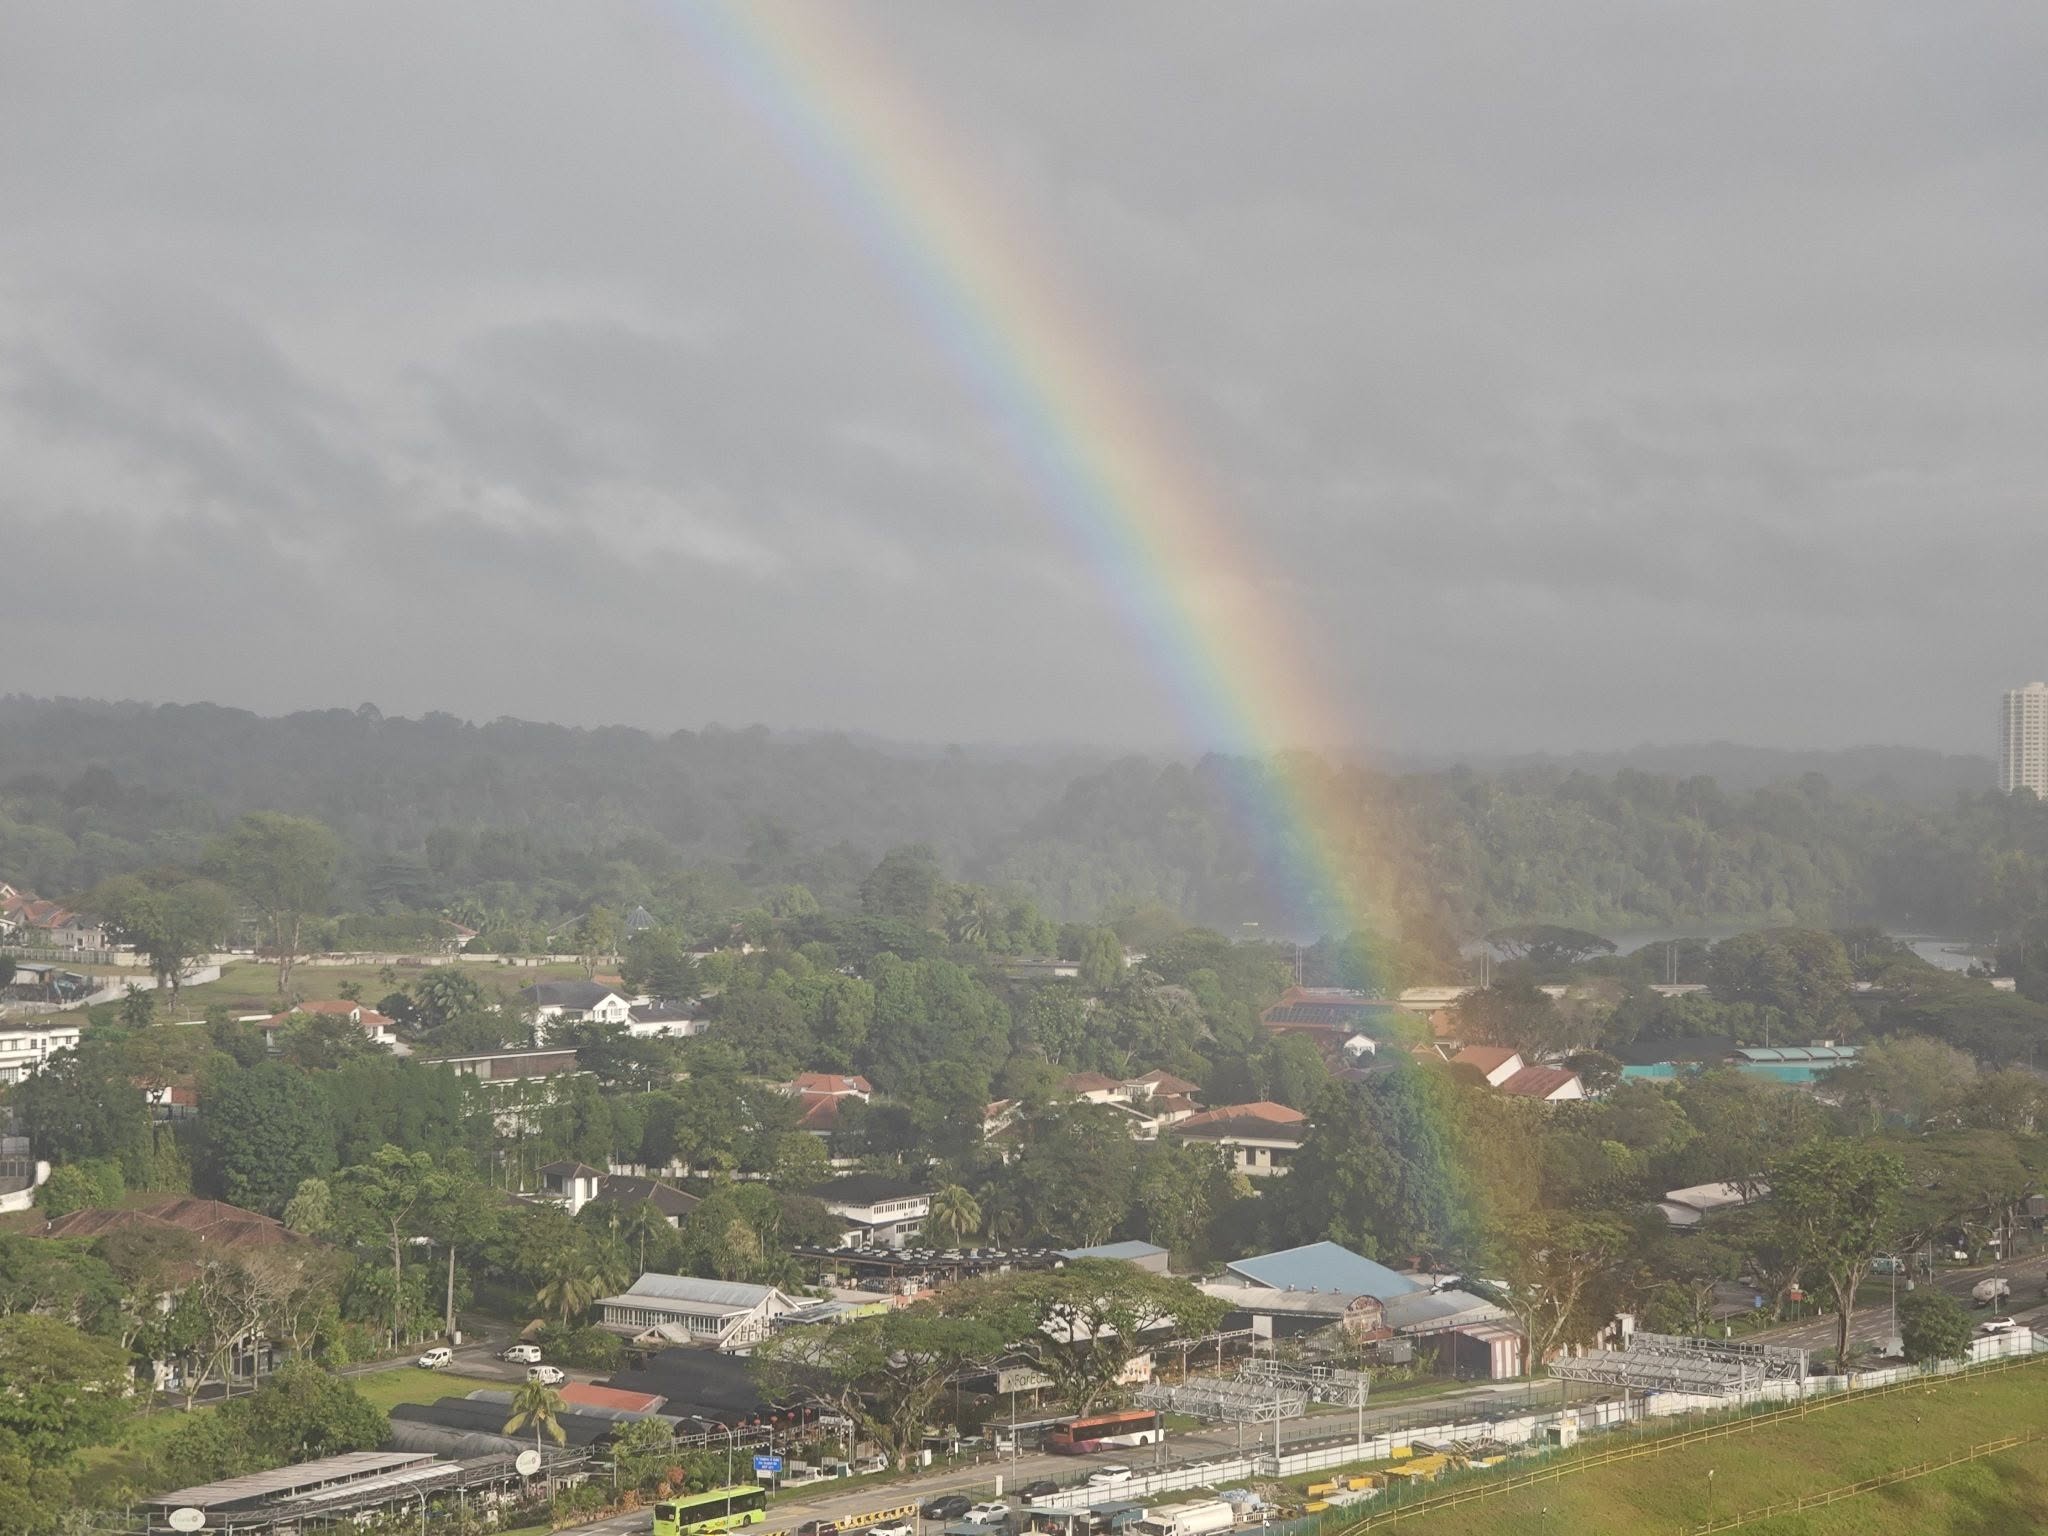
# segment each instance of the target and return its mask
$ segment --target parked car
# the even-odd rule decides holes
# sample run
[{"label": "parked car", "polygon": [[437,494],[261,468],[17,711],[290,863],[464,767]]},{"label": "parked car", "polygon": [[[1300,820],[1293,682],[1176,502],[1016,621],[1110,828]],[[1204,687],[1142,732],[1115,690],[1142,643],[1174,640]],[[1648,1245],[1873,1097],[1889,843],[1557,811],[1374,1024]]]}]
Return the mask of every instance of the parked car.
[{"label": "parked car", "polygon": [[1010,1513],[1010,1506],[1005,1500],[993,1499],[972,1505],[959,1517],[963,1523],[983,1525],[995,1525],[1004,1522]]},{"label": "parked car", "polygon": [[498,1358],[509,1363],[533,1365],[541,1362],[543,1356],[538,1346],[531,1344],[514,1344],[501,1352]]},{"label": "parked car", "polygon": [[1128,1483],[1134,1475],[1130,1467],[1118,1464],[1110,1464],[1098,1468],[1087,1477],[1087,1485],[1090,1489],[1101,1490],[1118,1488]]},{"label": "parked car", "polygon": [[835,1536],[837,1528],[836,1523],[831,1520],[814,1519],[803,1523],[796,1528],[795,1536]]},{"label": "parked car", "polygon": [[873,1526],[869,1530],[866,1536],[916,1536],[916,1531],[910,1522],[895,1522]]},{"label": "parked car", "polygon": [[1023,1500],[1032,1501],[1056,1497],[1059,1492],[1059,1484],[1051,1479],[1039,1479],[1025,1485],[1018,1491]]},{"label": "parked car", "polygon": [[527,1381],[550,1386],[559,1386],[567,1380],[566,1374],[560,1367],[544,1364],[537,1364],[529,1367],[527,1374]]},{"label": "parked car", "polygon": [[1999,1316],[1987,1320],[1979,1325],[1979,1331],[1988,1334],[1997,1334],[2011,1331],[2017,1326],[2015,1317],[2009,1316]]},{"label": "parked car", "polygon": [[452,1361],[452,1350],[444,1345],[427,1350],[418,1357],[416,1364],[421,1369],[437,1370],[447,1367]]},{"label": "parked car", "polygon": [[[925,1520],[944,1521],[956,1520],[968,1511],[973,1502],[969,1497],[961,1495],[944,1495],[926,1502],[920,1509],[920,1516]],[[796,1536],[821,1536],[805,1527],[800,1527]]]}]

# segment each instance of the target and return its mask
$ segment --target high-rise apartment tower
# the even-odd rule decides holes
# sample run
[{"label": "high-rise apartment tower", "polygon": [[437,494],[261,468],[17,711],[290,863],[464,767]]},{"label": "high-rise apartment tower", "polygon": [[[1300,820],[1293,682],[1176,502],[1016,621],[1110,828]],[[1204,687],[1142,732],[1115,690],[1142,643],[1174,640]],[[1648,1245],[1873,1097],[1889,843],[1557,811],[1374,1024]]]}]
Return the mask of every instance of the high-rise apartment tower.
[{"label": "high-rise apartment tower", "polygon": [[2006,793],[2023,787],[2048,800],[2048,683],[2036,682],[2006,692],[2003,705],[2000,761],[2000,786]]}]

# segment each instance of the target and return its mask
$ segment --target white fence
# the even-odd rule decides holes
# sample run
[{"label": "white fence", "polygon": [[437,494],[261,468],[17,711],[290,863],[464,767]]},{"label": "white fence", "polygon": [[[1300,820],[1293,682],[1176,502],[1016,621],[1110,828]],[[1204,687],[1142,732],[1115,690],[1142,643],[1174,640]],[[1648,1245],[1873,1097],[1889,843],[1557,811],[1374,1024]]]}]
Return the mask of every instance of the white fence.
[{"label": "white fence", "polygon": [[[1720,1411],[1736,1406],[1738,1401],[1670,1391],[1640,1395],[1634,1402],[1614,1401],[1589,1403],[1544,1414],[1527,1414],[1500,1420],[1479,1420],[1410,1427],[1277,1457],[1267,1452],[1244,1461],[1169,1469],[1172,1474],[1193,1474],[1144,1491],[1163,1491],[1249,1476],[1288,1476],[1361,1462],[1390,1460],[1397,1449],[1419,1442],[1438,1443],[1456,1441],[1519,1445],[1544,1437],[1551,1426],[1569,1423],[1580,1433],[1593,1432],[1645,1418]],[[1881,1387],[1916,1378],[1954,1375],[1987,1360],[2034,1354],[2040,1347],[2032,1330],[2024,1327],[1974,1340],[1966,1359],[1807,1378],[1803,1395],[1810,1398]],[[1800,1382],[1780,1380],[1740,1400],[1747,1403],[1798,1400],[1802,1395]],[[1253,1473],[1222,1469],[1251,1464]],[[1133,1490],[1141,1488],[1141,1480],[1133,1479]]]}]

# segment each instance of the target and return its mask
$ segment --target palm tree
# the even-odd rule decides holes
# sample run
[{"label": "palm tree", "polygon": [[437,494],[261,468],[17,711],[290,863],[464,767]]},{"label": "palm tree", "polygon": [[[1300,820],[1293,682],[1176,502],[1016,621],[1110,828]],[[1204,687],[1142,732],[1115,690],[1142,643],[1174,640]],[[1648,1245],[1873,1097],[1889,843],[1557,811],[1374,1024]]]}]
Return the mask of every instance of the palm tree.
[{"label": "palm tree", "polygon": [[966,1189],[956,1184],[944,1184],[933,1194],[925,1222],[933,1234],[944,1238],[948,1246],[958,1247],[964,1239],[979,1231],[983,1222],[983,1213],[979,1204]]},{"label": "palm tree", "polygon": [[562,1324],[566,1327],[572,1316],[585,1310],[605,1292],[603,1279],[588,1250],[577,1245],[560,1249],[551,1259],[547,1279],[537,1290],[537,1300],[545,1307],[559,1311]]},{"label": "palm tree", "polygon": [[564,1400],[559,1391],[540,1382],[529,1380],[518,1388],[513,1395],[511,1404],[513,1411],[504,1426],[504,1434],[514,1434],[531,1424],[536,1434],[536,1453],[540,1450],[543,1431],[559,1445],[565,1443],[566,1434],[559,1422],[559,1415],[565,1408]]},{"label": "palm tree", "polygon": [[618,1235],[625,1240],[637,1244],[638,1266],[643,1274],[646,1269],[646,1250],[649,1237],[659,1237],[668,1225],[667,1219],[651,1201],[641,1201],[627,1207],[622,1214]]}]

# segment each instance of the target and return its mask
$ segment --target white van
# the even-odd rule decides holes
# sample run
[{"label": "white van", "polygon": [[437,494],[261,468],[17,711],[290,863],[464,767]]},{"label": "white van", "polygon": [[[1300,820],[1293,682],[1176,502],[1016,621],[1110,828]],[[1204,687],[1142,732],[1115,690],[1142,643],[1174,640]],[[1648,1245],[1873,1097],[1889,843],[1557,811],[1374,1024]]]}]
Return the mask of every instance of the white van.
[{"label": "white van", "polygon": [[429,1349],[418,1357],[416,1364],[421,1369],[438,1370],[446,1367],[452,1362],[452,1350],[444,1346]]}]

